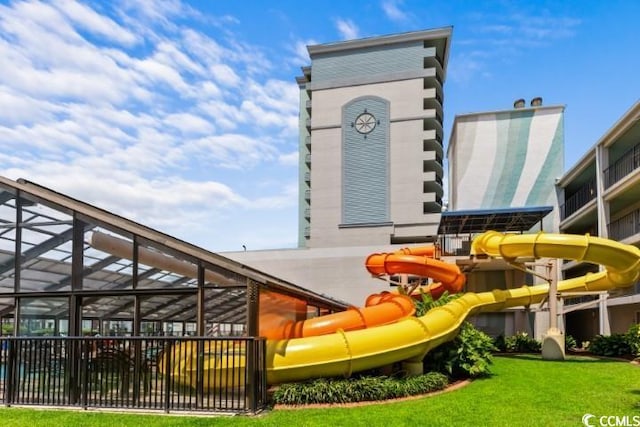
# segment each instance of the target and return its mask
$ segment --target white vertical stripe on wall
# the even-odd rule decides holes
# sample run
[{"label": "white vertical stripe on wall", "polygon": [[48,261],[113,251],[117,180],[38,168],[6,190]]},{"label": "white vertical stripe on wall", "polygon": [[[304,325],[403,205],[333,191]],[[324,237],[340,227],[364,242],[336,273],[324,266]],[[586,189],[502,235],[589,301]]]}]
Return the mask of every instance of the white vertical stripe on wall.
[{"label": "white vertical stripe on wall", "polygon": [[[457,199],[465,202],[456,205],[455,210],[482,208],[482,203],[491,181],[492,174],[495,169],[501,170],[504,158],[497,158],[497,122],[495,114],[479,115],[479,117],[471,123],[466,123],[462,126],[475,126],[475,132],[471,135],[464,134],[464,139],[458,138],[457,155],[463,150],[469,152],[470,159],[463,171],[458,171],[459,175],[458,189],[461,193]],[[467,143],[464,147],[460,145],[463,141]],[[468,144],[469,140],[473,143]]]},{"label": "white vertical stripe on wall", "polygon": [[529,143],[527,149],[525,162],[518,186],[518,190],[515,194],[510,206],[518,207],[525,206],[528,197],[532,189],[539,177],[542,168],[549,153],[560,118],[560,114],[541,114],[539,111],[534,113],[530,126],[528,139]]}]

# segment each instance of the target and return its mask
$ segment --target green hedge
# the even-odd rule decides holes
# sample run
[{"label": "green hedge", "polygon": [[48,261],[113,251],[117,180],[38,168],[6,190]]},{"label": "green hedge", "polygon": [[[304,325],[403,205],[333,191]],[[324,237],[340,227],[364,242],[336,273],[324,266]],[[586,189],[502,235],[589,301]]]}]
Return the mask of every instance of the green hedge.
[{"label": "green hedge", "polygon": [[632,324],[624,335],[620,333],[612,334],[607,336],[599,335],[593,338],[589,345],[588,350],[596,355],[611,357],[629,356],[636,357],[640,356],[640,324]]},{"label": "green hedge", "polygon": [[307,382],[283,384],[274,392],[272,399],[274,404],[298,405],[328,403],[332,404],[384,400],[421,394],[445,389],[449,382],[445,375],[438,373],[433,372],[422,375],[400,379],[389,377],[365,377],[345,379],[317,379]]}]

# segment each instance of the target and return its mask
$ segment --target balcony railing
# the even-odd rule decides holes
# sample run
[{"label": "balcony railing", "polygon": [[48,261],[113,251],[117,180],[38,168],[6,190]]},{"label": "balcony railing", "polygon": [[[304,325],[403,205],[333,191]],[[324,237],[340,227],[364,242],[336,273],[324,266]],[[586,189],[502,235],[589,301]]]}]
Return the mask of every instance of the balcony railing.
[{"label": "balcony railing", "polygon": [[621,240],[634,235],[640,233],[640,209],[638,209],[608,224],[609,237],[615,240]]},{"label": "balcony railing", "polygon": [[565,203],[560,207],[561,221],[567,218],[591,201],[596,198],[597,193],[596,188],[596,180],[594,178],[578,189],[579,190],[565,200]]},{"label": "balcony railing", "polygon": [[605,189],[610,187],[640,167],[640,142],[630,149],[620,158],[604,171]]},{"label": "balcony railing", "polygon": [[438,240],[442,255],[453,256],[466,256],[470,255],[471,243],[475,235],[467,235],[463,236],[453,235],[441,235]]}]

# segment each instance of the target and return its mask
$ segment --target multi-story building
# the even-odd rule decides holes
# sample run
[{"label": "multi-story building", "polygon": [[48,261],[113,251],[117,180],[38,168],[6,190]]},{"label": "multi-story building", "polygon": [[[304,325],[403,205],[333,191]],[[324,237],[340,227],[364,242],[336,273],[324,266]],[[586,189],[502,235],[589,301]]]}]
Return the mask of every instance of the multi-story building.
[{"label": "multi-story building", "polygon": [[312,63],[297,80],[300,88],[300,215],[299,246],[308,248],[383,245],[434,240],[439,224],[443,193],[443,87],[452,28],[435,29],[312,46],[308,48]]},{"label": "multi-story building", "polygon": [[[583,155],[581,159],[558,180],[557,187],[560,203],[560,231],[564,233],[585,234],[607,238],[629,244],[640,246],[640,101],[638,101]],[[599,333],[605,334],[625,332],[631,323],[640,322],[640,286],[636,285],[624,294],[610,296],[606,294],[586,295],[578,299],[567,300],[564,307],[566,331],[578,340],[587,340]],[[576,262],[568,262],[563,265],[562,271],[564,278],[574,277],[598,270],[598,266]]]},{"label": "multi-story building", "polygon": [[228,256],[303,286],[361,306],[367,296],[389,287],[386,282],[372,281],[363,264],[369,253],[395,251],[402,244],[436,241],[443,203],[443,90],[451,38],[451,27],[309,46],[311,63],[297,79],[300,90],[299,249],[238,252]]},{"label": "multi-story building", "polygon": [[[516,101],[513,109],[456,115],[447,151],[449,186],[448,209],[454,211],[477,209],[495,209],[550,206],[557,212],[557,199],[554,187],[555,180],[563,173],[564,143],[564,106],[542,106],[542,98],[534,98],[527,108],[523,99]],[[557,214],[553,213],[545,218],[544,228],[549,231],[557,230]]]}]

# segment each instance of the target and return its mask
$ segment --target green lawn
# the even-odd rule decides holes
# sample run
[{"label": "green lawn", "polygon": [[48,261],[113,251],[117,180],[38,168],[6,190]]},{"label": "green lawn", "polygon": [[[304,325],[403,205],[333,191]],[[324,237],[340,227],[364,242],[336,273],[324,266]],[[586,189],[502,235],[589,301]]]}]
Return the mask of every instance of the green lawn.
[{"label": "green lawn", "polygon": [[492,368],[494,375],[490,378],[476,381],[458,390],[430,397],[400,402],[341,408],[286,410],[274,410],[258,416],[214,417],[192,417],[177,415],[144,415],[118,414],[94,411],[48,410],[9,408],[0,409],[0,418],[2,427],[23,426],[63,426],[67,427],[120,426],[168,427],[225,425],[304,426],[421,426],[581,426],[583,414],[597,415],[590,422],[597,424],[599,416],[640,416],[640,367],[624,362],[572,357],[564,362],[541,361],[538,356],[526,356],[497,357]]}]

